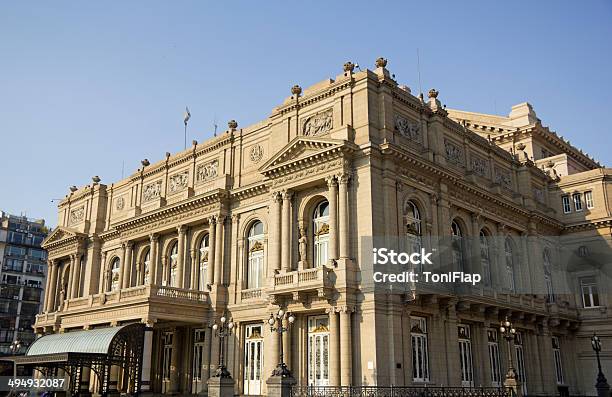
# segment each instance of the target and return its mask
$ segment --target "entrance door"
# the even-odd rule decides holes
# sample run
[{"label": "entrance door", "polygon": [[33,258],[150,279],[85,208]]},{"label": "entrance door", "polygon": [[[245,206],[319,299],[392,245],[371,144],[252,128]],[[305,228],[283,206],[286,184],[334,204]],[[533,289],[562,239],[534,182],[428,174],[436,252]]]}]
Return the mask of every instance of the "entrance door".
[{"label": "entrance door", "polygon": [[263,364],[263,348],[262,325],[247,325],[245,329],[244,360],[244,395],[261,395],[262,380],[261,375]]},{"label": "entrance door", "polygon": [[308,344],[308,381],[310,386],[329,386],[329,333],[328,322],[329,320],[327,316],[309,317]]}]

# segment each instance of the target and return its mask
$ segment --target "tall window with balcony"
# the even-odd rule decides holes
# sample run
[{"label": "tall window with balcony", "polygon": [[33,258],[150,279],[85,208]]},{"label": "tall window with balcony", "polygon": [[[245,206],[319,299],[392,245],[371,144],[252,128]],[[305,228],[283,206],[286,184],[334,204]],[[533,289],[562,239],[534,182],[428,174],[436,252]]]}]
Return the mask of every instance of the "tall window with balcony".
[{"label": "tall window with balcony", "polygon": [[515,262],[515,253],[514,244],[509,237],[505,239],[504,248],[505,246],[505,255],[506,277],[506,287],[510,292],[515,292],[514,264]]},{"label": "tall window with balcony", "polygon": [[413,364],[413,382],[429,382],[429,377],[428,345],[427,334],[427,326],[426,319],[422,317],[412,317],[411,322],[412,358]]},{"label": "tall window with balcony", "polygon": [[199,272],[198,289],[201,291],[207,291],[207,277],[208,267],[210,242],[209,239],[209,234],[206,234],[202,239],[200,243],[199,252]]},{"label": "tall window with balcony", "polygon": [[113,291],[118,291],[120,288],[120,259],[116,257],[116,258],[113,259],[111,267],[111,277],[110,290]]},{"label": "tall window with balcony", "polygon": [[552,276],[552,272],[551,268],[552,266],[549,248],[545,248],[543,252],[543,266],[545,286],[546,287],[547,301],[550,303],[555,303],[555,298],[553,289]]},{"label": "tall window with balcony", "polygon": [[483,281],[486,286],[491,286],[490,258],[489,235],[484,229],[481,229],[479,233],[480,256],[481,260],[481,264],[483,275]]},{"label": "tall window with balcony", "polygon": [[314,265],[317,267],[327,264],[329,256],[328,252],[329,248],[329,203],[326,201],[322,201],[315,209],[313,217],[314,245],[313,243],[314,251]]},{"label": "tall window with balcony", "polygon": [[458,337],[460,357],[460,365],[462,386],[467,387],[472,387],[474,384],[474,376],[473,371],[471,339],[470,328],[468,325],[458,325]]},{"label": "tall window with balcony", "polygon": [[464,251],[463,247],[464,243],[463,238],[463,232],[460,226],[457,221],[453,220],[451,226],[451,238],[453,265],[454,263],[455,270],[460,271],[464,270]]},{"label": "tall window with balcony", "polygon": [[248,249],[247,272],[247,288],[250,289],[260,288],[263,280],[264,266],[264,246],[263,242],[264,238],[263,225],[261,221],[256,221],[251,226],[248,233]]},{"label": "tall window with balcony", "polygon": [[[407,247],[410,252],[420,252],[422,245],[422,224],[420,212],[416,204],[412,201],[407,201],[404,207],[404,218],[405,230],[408,247]],[[422,271],[422,265],[419,265],[418,271]]]}]

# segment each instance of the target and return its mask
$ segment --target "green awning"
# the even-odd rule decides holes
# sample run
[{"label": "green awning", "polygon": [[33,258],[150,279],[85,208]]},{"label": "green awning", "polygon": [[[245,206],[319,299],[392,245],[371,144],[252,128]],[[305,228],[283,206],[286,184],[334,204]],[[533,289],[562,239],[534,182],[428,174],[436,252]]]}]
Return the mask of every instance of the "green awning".
[{"label": "green awning", "polygon": [[79,353],[108,354],[110,346],[114,337],[126,326],[110,327],[53,334],[46,335],[39,338],[31,345],[26,353],[26,356],[32,356],[67,353]]}]

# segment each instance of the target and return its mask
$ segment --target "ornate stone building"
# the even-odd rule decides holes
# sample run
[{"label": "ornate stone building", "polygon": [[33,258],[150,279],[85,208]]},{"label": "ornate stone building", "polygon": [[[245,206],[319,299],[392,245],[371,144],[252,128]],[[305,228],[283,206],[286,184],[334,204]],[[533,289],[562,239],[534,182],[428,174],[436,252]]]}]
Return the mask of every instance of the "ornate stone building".
[{"label": "ornate stone building", "polygon": [[[225,312],[237,324],[227,343],[227,365],[236,382],[235,394],[266,395],[266,381],[278,362],[279,343],[266,321],[281,306],[297,317],[289,332],[283,333],[284,359],[300,385],[360,385],[499,386],[503,380],[509,351],[499,332],[499,322],[508,317],[519,331],[510,349],[525,392],[530,395],[553,395],[561,384],[575,394],[593,394],[596,363],[589,339],[595,329],[601,334],[606,352],[611,350],[612,321],[608,312],[611,221],[612,170],[604,168],[542,125],[529,104],[516,105],[508,117],[448,110],[431,89],[426,100],[395,81],[381,57],[373,70],[355,71],[352,63],[345,64],[343,73],[302,90],[297,84],[266,120],[245,129],[230,121],[228,131],[151,165],[146,159],[134,174],[113,184],[102,184],[96,176],[92,184],[73,189],[59,205],[59,226],[45,241],[51,269],[43,312],[37,318],[35,329],[38,334],[65,333],[138,323],[146,324],[141,389],[162,393],[206,393],[206,382],[218,365],[219,342],[209,326]],[[438,238],[451,238],[453,249],[437,251],[436,260],[458,269],[484,274],[484,281],[473,287],[451,286],[439,292],[416,288],[401,293],[371,288],[371,237],[397,238],[432,249]],[[135,384],[118,366],[110,368],[110,389],[131,390]],[[87,368],[81,368],[80,379],[86,389],[97,390],[97,377]],[[612,375],[612,359],[604,355],[604,369]],[[566,252],[577,254],[567,267]]]}]

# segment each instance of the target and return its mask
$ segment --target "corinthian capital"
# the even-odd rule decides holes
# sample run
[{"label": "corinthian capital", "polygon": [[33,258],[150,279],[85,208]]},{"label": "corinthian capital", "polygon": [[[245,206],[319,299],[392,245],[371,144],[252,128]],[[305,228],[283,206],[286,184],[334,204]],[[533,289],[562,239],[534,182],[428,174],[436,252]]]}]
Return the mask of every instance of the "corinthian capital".
[{"label": "corinthian capital", "polygon": [[284,190],[282,193],[282,197],[283,201],[289,201],[291,200],[293,196],[293,192],[292,191]]},{"label": "corinthian capital", "polygon": [[351,177],[351,174],[348,172],[344,172],[337,175],[338,182],[341,184],[348,184],[349,181]]},{"label": "corinthian capital", "polygon": [[336,185],[337,185],[337,181],[335,176],[333,175],[332,175],[325,177],[325,179],[327,184],[330,188]]}]

